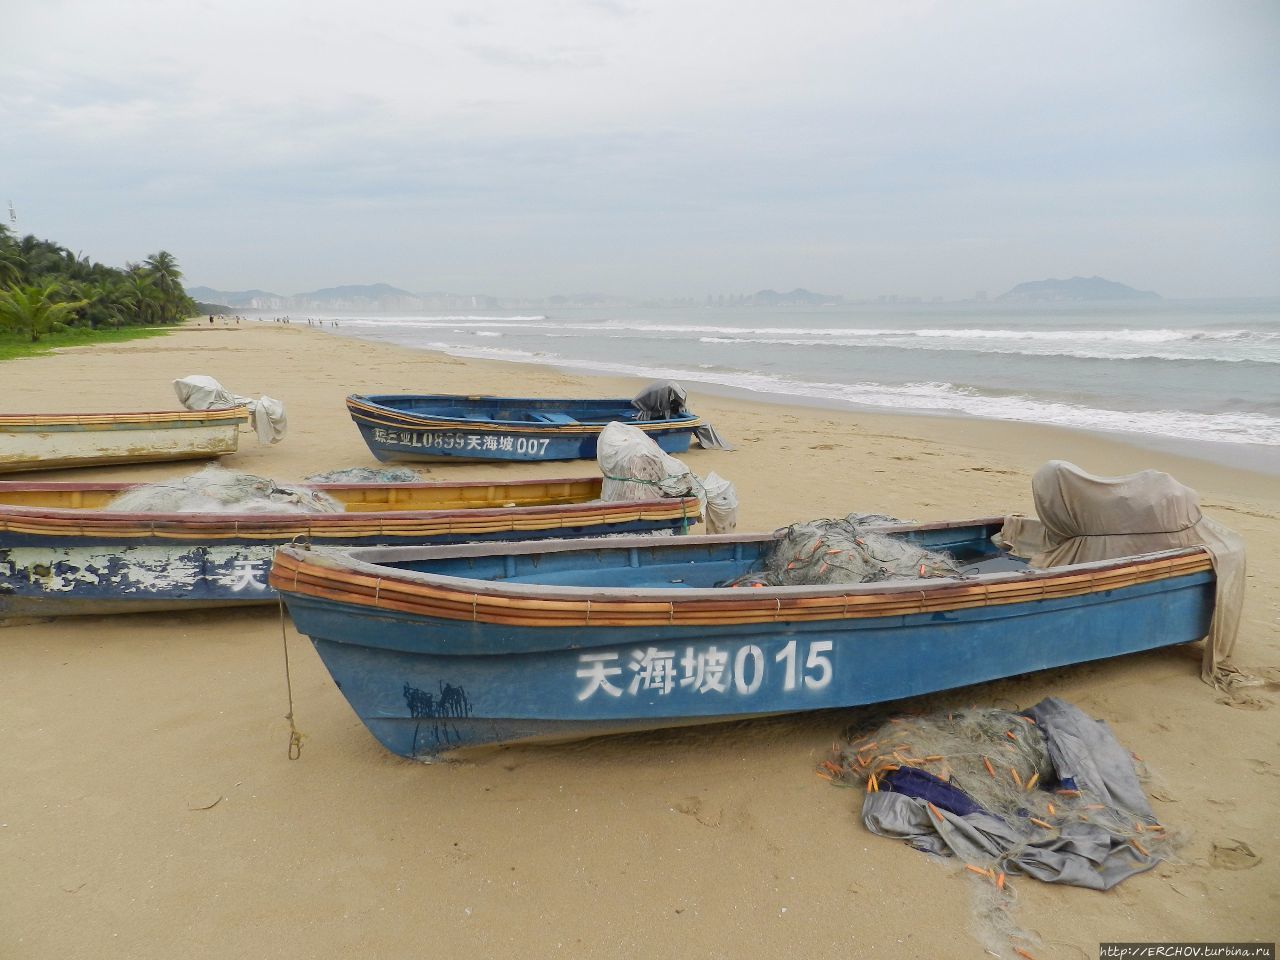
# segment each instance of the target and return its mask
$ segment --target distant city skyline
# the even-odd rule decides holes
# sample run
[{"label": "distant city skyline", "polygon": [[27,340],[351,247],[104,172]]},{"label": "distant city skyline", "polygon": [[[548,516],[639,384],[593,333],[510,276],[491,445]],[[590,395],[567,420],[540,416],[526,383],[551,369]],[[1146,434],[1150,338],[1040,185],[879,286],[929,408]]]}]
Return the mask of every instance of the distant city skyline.
[{"label": "distant city skyline", "polygon": [[362,15],[332,0],[274,6],[237,0],[174,12],[157,0],[63,1],[6,8],[6,53],[0,64],[0,202],[15,205],[17,228],[116,266],[165,248],[176,255],[190,284],[295,291],[381,280],[409,290],[483,291],[499,298],[597,289],[622,298],[702,298],[709,292],[804,288],[862,300],[891,295],[960,300],[1036,278],[1102,275],[1172,299],[1280,296],[1280,113],[1273,104],[1280,85],[1280,6],[1243,0],[936,4],[765,0],[760,4],[545,0],[515,6],[472,0],[425,5],[391,0]]},{"label": "distant city skyline", "polygon": [[636,306],[741,308],[780,307],[855,307],[885,305],[953,305],[998,302],[1025,304],[1141,301],[1162,302],[1163,298],[1154,291],[1140,291],[1102,277],[1028,281],[993,297],[981,289],[969,297],[950,300],[906,294],[885,294],[872,298],[856,299],[829,292],[816,292],[798,288],[787,291],[764,289],[751,292],[668,298],[629,298],[596,291],[544,296],[495,296],[478,292],[410,291],[387,284],[348,285],[287,294],[255,288],[238,291],[223,291],[205,286],[188,286],[189,295],[210,308],[220,306],[238,310],[404,314],[460,310],[506,311],[563,307],[632,307]]}]

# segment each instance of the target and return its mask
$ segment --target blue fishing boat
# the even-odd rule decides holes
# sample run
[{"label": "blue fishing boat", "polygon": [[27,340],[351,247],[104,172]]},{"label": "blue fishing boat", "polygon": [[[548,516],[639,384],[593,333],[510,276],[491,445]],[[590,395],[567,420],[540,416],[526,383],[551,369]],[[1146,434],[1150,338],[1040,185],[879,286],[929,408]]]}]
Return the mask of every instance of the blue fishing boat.
[{"label": "blue fishing boat", "polygon": [[308,635],[345,697],[376,738],[397,755],[427,760],[466,747],[542,739],[558,739],[887,701],[1034,671],[1202,639],[1210,628],[1216,582],[1209,554],[1197,547],[1035,571],[991,543],[1004,518],[939,524],[882,526],[877,530],[951,555],[961,574],[944,578],[747,589],[718,586],[757,569],[778,535],[688,537],[665,542],[626,537],[603,542],[339,551],[285,547],[278,552],[270,575],[300,632]]},{"label": "blue fishing boat", "polygon": [[122,483],[58,483],[0,482],[0,617],[87,615],[271,603],[277,598],[266,579],[275,548],[292,541],[337,545],[443,544],[482,541],[575,537],[649,531],[683,532],[700,517],[696,497],[613,502],[600,500],[600,477],[495,483],[479,482],[374,484],[320,483],[307,485],[341,503],[342,513],[145,513],[111,510],[111,502],[136,486]]},{"label": "blue fishing boat", "polygon": [[712,433],[701,418],[682,409],[667,416],[652,419],[630,399],[546,399],[443,395],[351,395],[345,402],[371,453],[380,461],[548,461],[596,458],[599,434],[611,422],[625,422],[641,429],[669,454],[688,451],[691,435]]}]

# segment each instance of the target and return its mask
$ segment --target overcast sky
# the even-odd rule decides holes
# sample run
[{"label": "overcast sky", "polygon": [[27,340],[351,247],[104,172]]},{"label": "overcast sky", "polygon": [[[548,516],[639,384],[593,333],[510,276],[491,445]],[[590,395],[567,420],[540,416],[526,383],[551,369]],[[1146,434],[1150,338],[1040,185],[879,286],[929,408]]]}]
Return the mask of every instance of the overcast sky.
[{"label": "overcast sky", "polygon": [[1004,2],[523,0],[519,2],[404,0],[208,0],[0,0],[0,192],[17,207],[19,233],[36,233],[115,266],[165,248],[177,255],[190,284],[291,293],[345,283],[388,282],[408,289],[538,296],[588,291],[640,296],[689,296],[799,287],[857,297],[896,294],[961,298],[1038,278],[1097,274],[1171,297],[1280,295],[1280,4],[1272,0]]}]

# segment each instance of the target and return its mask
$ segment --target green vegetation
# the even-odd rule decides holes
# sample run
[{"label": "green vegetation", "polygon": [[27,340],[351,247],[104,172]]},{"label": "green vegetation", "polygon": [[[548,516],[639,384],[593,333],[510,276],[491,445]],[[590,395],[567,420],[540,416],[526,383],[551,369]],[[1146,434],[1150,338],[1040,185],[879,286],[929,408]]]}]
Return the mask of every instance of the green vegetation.
[{"label": "green vegetation", "polygon": [[96,345],[167,335],[168,330],[151,327],[138,327],[100,328],[78,327],[54,332],[34,343],[26,334],[0,331],[0,361],[46,353],[61,347]]},{"label": "green vegetation", "polygon": [[[182,286],[182,274],[173,255],[163,250],[149,256],[140,264],[126,264],[124,269],[110,267],[74,253],[58,244],[29,235],[19,239],[6,227],[0,224],[0,350],[8,349],[9,334],[16,334],[34,344],[46,336],[60,336],[59,345],[66,345],[65,335],[73,332],[112,331],[124,328],[178,323],[195,314],[197,308]],[[111,338],[93,337],[80,342],[94,342]]]}]

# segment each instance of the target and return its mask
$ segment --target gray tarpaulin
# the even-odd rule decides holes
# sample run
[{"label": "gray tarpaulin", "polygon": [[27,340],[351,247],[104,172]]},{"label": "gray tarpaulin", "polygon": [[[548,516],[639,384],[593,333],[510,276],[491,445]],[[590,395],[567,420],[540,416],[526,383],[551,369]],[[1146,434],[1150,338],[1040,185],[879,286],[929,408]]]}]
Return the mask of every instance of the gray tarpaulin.
[{"label": "gray tarpaulin", "polygon": [[1212,558],[1216,577],[1216,603],[1209,637],[1205,647],[1201,676],[1208,682],[1223,686],[1236,672],[1229,660],[1237,638],[1245,581],[1245,551],[1242,537],[1201,513],[1198,493],[1163,472],[1148,470],[1118,478],[1096,477],[1065,461],[1051,461],[1038,469],[1031,483],[1038,520],[1018,515],[1008,517],[998,539],[1016,555],[1028,558],[1033,567],[1048,568],[1193,546],[1204,546]]},{"label": "gray tarpaulin", "polygon": [[[1005,819],[980,810],[963,816],[942,808],[934,818],[925,799],[885,790],[866,794],[862,811],[863,824],[874,834],[907,840],[915,848],[941,856],[953,855],[980,868],[996,862],[1001,870],[1028,875],[1044,881],[1107,890],[1126,878],[1153,868],[1160,860],[1137,852],[1127,836],[1112,832],[1104,816],[1085,821],[1066,819],[1050,832],[1020,818]],[[1083,795],[1115,812],[1117,820],[1153,824],[1156,820],[1138,781],[1129,752],[1115,738],[1108,726],[1058,698],[1048,698],[1028,711],[1044,735],[1058,779],[1073,780]]]},{"label": "gray tarpaulin", "polygon": [[709,533],[729,533],[736,529],[738,502],[734,485],[713,472],[702,478],[692,473],[683,462],[662,450],[656,442],[637,427],[617,422],[606,424],[597,443],[597,460],[603,476],[601,499],[608,501],[643,500],[661,497],[698,496]]},{"label": "gray tarpaulin", "polygon": [[252,422],[260,443],[271,444],[279,442],[285,435],[287,428],[287,420],[282,402],[264,395],[257,400],[232,394],[213,378],[201,375],[195,375],[173,381],[176,395],[185,408],[191,410],[224,409],[235,406],[244,406],[248,408]]},{"label": "gray tarpaulin", "polygon": [[[632,400],[632,404],[639,412],[638,420],[645,421],[670,418],[691,413],[686,406],[686,392],[679,384],[672,381],[659,381],[649,385]],[[711,424],[704,424],[693,432],[702,448],[733,450],[732,446],[720,436]]]}]

